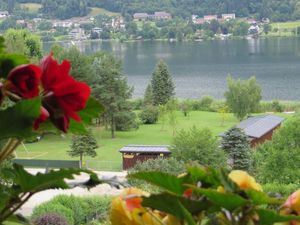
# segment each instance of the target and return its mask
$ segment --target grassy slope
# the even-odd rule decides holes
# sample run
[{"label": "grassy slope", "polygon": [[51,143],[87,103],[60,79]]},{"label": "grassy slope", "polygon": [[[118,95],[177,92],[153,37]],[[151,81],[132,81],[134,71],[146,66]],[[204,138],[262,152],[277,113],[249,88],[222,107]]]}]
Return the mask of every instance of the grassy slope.
[{"label": "grassy slope", "polygon": [[[111,12],[102,8],[100,8],[93,7],[90,12],[88,16],[94,16],[92,17],[99,15],[118,16],[120,16],[120,13],[117,13]],[[20,4],[22,7],[26,8],[31,12],[37,13],[40,8],[41,8],[41,4],[33,3],[24,3]]]},{"label": "grassy slope", "polygon": [[99,15],[117,16],[118,16],[122,15],[119,13],[111,12],[105,9],[101,8],[97,8],[93,7],[92,9],[91,7],[91,10],[89,14],[89,16],[94,16],[92,17]]},{"label": "grassy slope", "polygon": [[[117,139],[110,139],[110,132],[102,129],[104,128],[94,128],[94,134],[97,139],[100,146],[97,150],[98,156],[91,160],[97,160],[92,164],[98,164],[91,166],[96,169],[118,169],[121,165],[121,154],[117,151],[122,147],[129,144],[171,144],[172,136],[172,130],[166,123],[164,131],[161,132],[162,124],[161,122],[155,125],[141,125],[139,129],[137,130],[126,132],[117,132]],[[17,156],[20,158],[49,159],[71,159],[67,154],[70,144],[70,136],[62,137],[61,136],[48,135],[44,139],[37,143],[27,144],[25,145],[28,150],[28,154],[22,146],[18,147]],[[185,117],[178,111],[178,125],[177,130],[183,129],[187,129],[193,126],[197,126],[199,128],[208,128],[212,131],[214,135],[217,135],[238,123],[238,120],[234,118],[232,114],[228,114],[224,126],[221,126],[221,119],[220,114],[209,112],[196,112],[191,112],[190,117]]]},{"label": "grassy slope", "polygon": [[[290,21],[288,22],[273,23],[271,24],[272,28],[272,31],[267,35],[264,36],[295,36],[295,29],[298,27],[300,27],[300,21]],[[278,32],[273,32],[273,29],[276,28],[278,29]]]},{"label": "grassy slope", "polygon": [[41,8],[41,4],[33,3],[23,3],[19,5],[22,5],[20,6],[26,8],[31,12],[37,13],[40,8]]},{"label": "grassy slope", "polygon": [[[94,133],[100,146],[97,150],[98,156],[92,160],[109,161],[114,161],[112,167],[116,168],[116,167],[120,166],[121,159],[121,155],[118,151],[120,148],[128,144],[170,144],[172,139],[172,130],[166,123],[164,131],[161,131],[162,123],[154,125],[141,125],[139,129],[137,130],[126,132],[117,132],[117,139],[110,139],[110,132],[102,129],[104,128],[95,128]],[[70,136],[63,137],[51,135],[48,135],[41,141],[37,143],[27,144],[25,145],[28,150],[28,154],[22,146],[20,146],[17,152],[17,157],[22,158],[49,159],[71,159],[66,153],[70,145]],[[214,134],[217,135],[238,122],[232,115],[228,115],[228,118],[223,126],[220,125],[221,121],[220,115],[218,113],[204,112],[191,112],[190,117],[185,117],[178,111],[178,130],[183,129],[187,129],[195,125],[200,128],[210,128]]]}]

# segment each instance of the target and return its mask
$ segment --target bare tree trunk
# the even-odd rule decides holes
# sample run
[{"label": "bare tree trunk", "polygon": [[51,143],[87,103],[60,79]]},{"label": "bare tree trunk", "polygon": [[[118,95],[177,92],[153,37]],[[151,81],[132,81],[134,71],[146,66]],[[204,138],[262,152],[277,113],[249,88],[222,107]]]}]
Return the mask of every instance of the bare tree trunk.
[{"label": "bare tree trunk", "polygon": [[115,119],[113,115],[111,118],[111,135],[114,140],[115,137]]}]

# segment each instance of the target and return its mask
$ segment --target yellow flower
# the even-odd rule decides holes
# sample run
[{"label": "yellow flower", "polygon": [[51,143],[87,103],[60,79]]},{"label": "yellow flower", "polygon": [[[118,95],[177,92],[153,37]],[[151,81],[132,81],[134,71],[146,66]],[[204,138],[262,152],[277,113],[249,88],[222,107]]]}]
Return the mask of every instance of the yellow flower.
[{"label": "yellow flower", "polygon": [[135,188],[128,188],[130,189],[125,189],[123,193],[119,196],[113,199],[112,202],[110,217],[111,223],[113,225],[161,225],[159,215],[158,213],[148,211],[148,210],[141,206],[142,199],[141,196],[147,196],[147,193]]},{"label": "yellow flower", "polygon": [[163,220],[163,224],[168,225],[180,225],[182,224],[180,220],[180,219],[177,218],[171,215],[167,215]]},{"label": "yellow flower", "polygon": [[283,207],[291,211],[292,212],[296,212],[298,216],[299,214],[300,216],[300,190],[297,191],[290,195],[286,201],[283,205]]},{"label": "yellow flower", "polygon": [[258,191],[262,191],[262,189],[261,185],[256,182],[254,178],[247,173],[247,172],[239,170],[233,170],[235,171],[231,171],[230,175],[229,173],[229,178],[237,184],[240,188],[244,190],[249,189],[253,189]]}]

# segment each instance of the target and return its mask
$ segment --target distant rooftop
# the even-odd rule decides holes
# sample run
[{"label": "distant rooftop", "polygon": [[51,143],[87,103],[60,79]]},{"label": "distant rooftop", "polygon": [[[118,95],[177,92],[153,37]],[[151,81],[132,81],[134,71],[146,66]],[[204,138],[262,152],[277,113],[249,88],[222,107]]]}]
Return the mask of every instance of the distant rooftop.
[{"label": "distant rooftop", "polygon": [[262,136],[275,128],[282,123],[285,119],[281,117],[272,115],[262,115],[264,116],[260,116],[250,117],[239,124],[238,123],[237,127],[243,130],[247,136],[254,138],[258,138],[262,137]]},{"label": "distant rooftop", "polygon": [[168,145],[128,145],[118,150],[122,153],[170,153]]}]

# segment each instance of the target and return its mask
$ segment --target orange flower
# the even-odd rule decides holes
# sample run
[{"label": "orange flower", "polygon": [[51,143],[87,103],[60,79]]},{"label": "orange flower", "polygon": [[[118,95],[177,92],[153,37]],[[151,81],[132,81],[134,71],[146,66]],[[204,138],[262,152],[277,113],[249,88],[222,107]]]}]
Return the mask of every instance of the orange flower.
[{"label": "orange flower", "polygon": [[146,196],[150,194],[135,188],[128,188],[130,189],[125,189],[123,193],[119,196],[113,199],[112,204],[110,216],[111,224],[114,225],[161,225],[161,219],[159,214],[155,212],[150,211],[145,208],[141,206],[142,200],[141,196]]},{"label": "orange flower", "polygon": [[234,170],[229,174],[229,178],[237,184],[240,188],[244,190],[249,189],[253,189],[258,191],[262,191],[262,189],[261,185],[256,182],[254,178],[247,173],[247,172],[239,170]]}]

